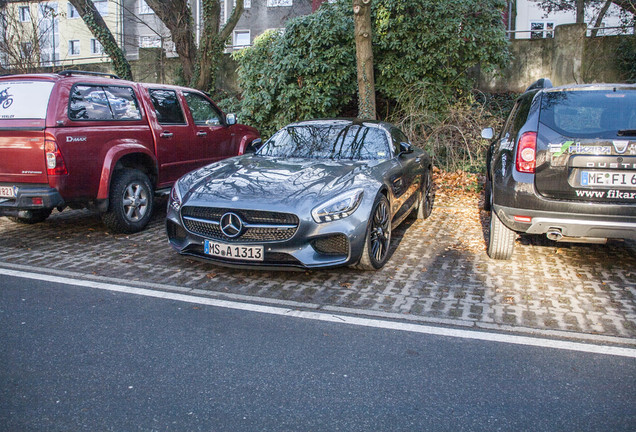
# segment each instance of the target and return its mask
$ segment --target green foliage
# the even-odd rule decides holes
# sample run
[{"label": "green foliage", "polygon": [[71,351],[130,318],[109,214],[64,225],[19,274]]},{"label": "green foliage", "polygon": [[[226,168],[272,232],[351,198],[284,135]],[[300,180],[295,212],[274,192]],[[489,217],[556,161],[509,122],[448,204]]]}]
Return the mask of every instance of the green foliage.
[{"label": "green foliage", "polygon": [[[466,0],[462,1],[410,0],[404,1],[378,0],[374,13],[374,27],[376,46],[376,88],[384,97],[399,101],[402,106],[414,101],[434,111],[443,111],[456,97],[460,98],[471,89],[473,82],[470,69],[480,64],[485,69],[504,65],[509,61],[508,49],[501,14],[505,4],[499,0]],[[422,91],[427,96],[421,99]],[[415,86],[416,93],[411,93]]]},{"label": "green foliage", "polygon": [[337,116],[344,105],[350,102],[356,90],[355,47],[353,36],[353,15],[344,12],[349,9],[343,5],[334,5],[330,7],[321,7],[317,13],[288,21],[284,33],[274,30],[265,33],[255,40],[253,46],[235,53],[235,58],[239,63],[238,80],[243,92],[242,118],[260,126],[262,134],[267,135],[286,124],[299,119]]},{"label": "green foliage", "polygon": [[[503,0],[400,0],[374,0],[372,9],[376,93],[389,110],[394,109],[420,109],[434,113],[444,113],[469,92],[472,85],[470,69],[478,65],[484,69],[504,65],[508,60],[508,52],[501,15],[504,5]],[[258,126],[265,136],[290,121],[341,115],[355,101],[357,88],[353,14],[351,1],[341,0],[334,4],[325,4],[314,14],[290,20],[283,33],[269,32],[256,40],[254,46],[238,52],[235,57],[239,63],[238,76],[243,92],[242,118]]]},{"label": "green foliage", "polygon": [[618,67],[626,82],[632,83],[636,83],[636,36],[633,35],[627,36],[622,39],[619,45],[617,52]]}]

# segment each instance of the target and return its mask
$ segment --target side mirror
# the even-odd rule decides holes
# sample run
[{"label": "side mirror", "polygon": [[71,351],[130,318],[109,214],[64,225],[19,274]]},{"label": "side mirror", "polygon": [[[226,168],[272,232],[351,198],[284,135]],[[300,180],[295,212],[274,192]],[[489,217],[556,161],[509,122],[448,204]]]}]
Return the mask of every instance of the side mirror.
[{"label": "side mirror", "polygon": [[230,113],[226,115],[226,124],[229,126],[231,126],[237,123],[237,121],[236,114],[232,113]]},{"label": "side mirror", "polygon": [[245,150],[245,154],[251,153],[255,153],[262,145],[262,139],[260,138],[256,138],[258,139],[254,139],[251,143],[246,146]]},{"label": "side mirror", "polygon": [[398,155],[399,156],[406,154],[410,154],[414,152],[413,151],[412,145],[406,142],[400,142],[399,147],[400,147],[400,151]]},{"label": "side mirror", "polygon": [[481,137],[487,140],[491,140],[494,136],[494,131],[492,127],[486,127],[488,128],[484,128],[481,132]]}]

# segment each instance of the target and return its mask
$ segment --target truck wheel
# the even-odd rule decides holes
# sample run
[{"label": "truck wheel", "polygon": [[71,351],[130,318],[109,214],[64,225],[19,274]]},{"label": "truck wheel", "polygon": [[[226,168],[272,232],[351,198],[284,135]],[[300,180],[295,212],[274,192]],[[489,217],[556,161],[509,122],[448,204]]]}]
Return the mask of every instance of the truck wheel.
[{"label": "truck wheel", "polygon": [[504,225],[494,211],[491,212],[490,230],[489,243],[487,252],[489,257],[498,260],[509,260],[512,256],[516,237],[516,233]]},{"label": "truck wheel", "polygon": [[153,188],[147,175],[140,171],[135,169],[124,169],[115,171],[111,185],[109,199],[109,206],[108,210],[102,217],[104,224],[112,231],[118,233],[134,233],[142,230],[147,224],[151,218],[153,207]]},{"label": "truck wheel", "polygon": [[25,224],[33,224],[42,222],[50,216],[52,209],[40,209],[36,210],[24,210],[19,212],[18,216],[12,216],[8,218],[14,222]]},{"label": "truck wheel", "polygon": [[434,193],[433,188],[434,186],[430,170],[427,170],[425,175],[423,184],[422,189],[422,195],[418,204],[416,217],[419,220],[427,219],[433,211]]},{"label": "truck wheel", "polygon": [[388,260],[391,236],[391,218],[388,199],[383,195],[379,195],[376,199],[371,212],[364,244],[363,252],[360,261],[355,267],[360,270],[377,270],[383,267]]}]

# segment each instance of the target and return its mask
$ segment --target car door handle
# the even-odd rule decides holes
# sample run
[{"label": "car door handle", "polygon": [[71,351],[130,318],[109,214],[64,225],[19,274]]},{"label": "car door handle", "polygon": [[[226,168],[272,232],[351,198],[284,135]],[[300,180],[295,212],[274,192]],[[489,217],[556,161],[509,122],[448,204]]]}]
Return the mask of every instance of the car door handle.
[{"label": "car door handle", "polygon": [[173,137],[174,134],[170,132],[166,131],[165,131],[160,134],[161,139],[162,138],[169,138]]},{"label": "car door handle", "polygon": [[199,137],[203,137],[207,136],[207,132],[203,131],[198,131],[196,135]]}]

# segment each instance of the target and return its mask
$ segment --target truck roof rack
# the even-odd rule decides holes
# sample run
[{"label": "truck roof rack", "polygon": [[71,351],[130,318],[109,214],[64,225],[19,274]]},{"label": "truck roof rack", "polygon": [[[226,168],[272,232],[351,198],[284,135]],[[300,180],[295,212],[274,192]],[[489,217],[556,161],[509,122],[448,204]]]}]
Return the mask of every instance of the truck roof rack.
[{"label": "truck roof rack", "polygon": [[65,76],[78,75],[88,75],[93,76],[108,77],[114,79],[120,79],[120,77],[116,75],[107,73],[89,71],[75,70],[64,70],[57,73],[59,75]]},{"label": "truck roof rack", "polygon": [[533,90],[550,88],[554,87],[553,86],[549,78],[541,78],[532,84],[526,89],[524,93]]}]

